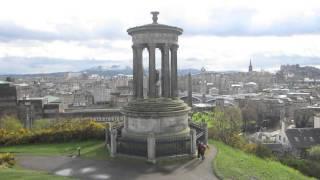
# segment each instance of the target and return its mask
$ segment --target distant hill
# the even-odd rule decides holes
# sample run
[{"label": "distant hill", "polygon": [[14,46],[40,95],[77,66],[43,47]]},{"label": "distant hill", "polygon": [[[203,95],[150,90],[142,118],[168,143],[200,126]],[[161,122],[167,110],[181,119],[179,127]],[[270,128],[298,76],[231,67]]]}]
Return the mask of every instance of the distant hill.
[{"label": "distant hill", "polygon": [[[101,66],[94,67],[84,70],[80,71],[89,75],[92,74],[96,74],[104,76],[112,76],[120,74],[129,75],[133,74],[132,73],[132,68],[128,66],[114,65],[113,65],[109,67]],[[189,73],[194,74],[200,73],[200,70],[191,68],[187,68],[189,69],[179,69],[178,72],[179,75],[185,75]],[[149,73],[148,72],[148,71],[149,70],[145,69],[145,74]]]},{"label": "distant hill", "polygon": [[100,66],[94,67],[84,70],[83,70],[79,72],[87,73],[89,75],[93,74],[97,74],[103,76],[114,76],[120,74],[128,75],[132,74],[132,68],[128,66],[125,66],[123,67],[119,65],[113,65],[109,67]]},{"label": "distant hill", "polygon": [[[80,71],[78,72],[84,73],[89,75],[96,74],[103,76],[113,76],[121,74],[126,75],[132,75],[132,68],[128,66],[114,65],[110,65],[112,66],[99,66],[91,67],[91,68]],[[47,73],[27,74],[10,74],[0,75],[0,78],[3,79],[7,77],[17,78],[30,77],[28,78],[41,77],[65,77],[65,75],[69,72],[56,72],[54,73]],[[191,68],[187,68],[189,69],[179,69],[178,72],[179,75],[185,75],[189,73],[189,72],[192,74],[196,74],[200,73],[200,70]],[[145,69],[145,73],[146,75],[149,71]]]}]

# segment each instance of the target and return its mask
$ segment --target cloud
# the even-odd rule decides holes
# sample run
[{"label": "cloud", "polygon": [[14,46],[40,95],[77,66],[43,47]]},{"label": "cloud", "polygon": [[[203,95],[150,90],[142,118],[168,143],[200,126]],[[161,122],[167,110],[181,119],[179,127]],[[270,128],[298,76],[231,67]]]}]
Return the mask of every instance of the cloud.
[{"label": "cloud", "polygon": [[209,19],[205,24],[198,24],[195,22],[189,22],[187,19],[177,20],[174,23],[178,24],[185,29],[185,34],[190,36],[199,35],[231,36],[290,36],[294,35],[315,34],[320,34],[320,13],[318,12],[312,15],[308,16],[298,13],[288,17],[276,20],[272,20],[268,19],[263,22],[258,22],[264,20],[257,18],[260,12],[258,10],[249,8],[241,8],[239,9],[226,9],[216,10],[212,12],[208,15]]},{"label": "cloud", "polygon": [[[126,33],[127,28],[151,23],[151,16],[149,12],[153,10],[160,10],[159,23],[177,26],[184,29],[184,33],[179,39],[178,63],[180,68],[205,67],[209,70],[247,70],[249,59],[253,59],[255,68],[277,67],[281,63],[320,64],[316,61],[320,56],[320,4],[319,0],[302,1],[298,0],[263,0],[259,1],[253,0],[230,0],[226,1],[216,0],[191,1],[179,0],[175,1],[169,0],[143,0],[129,1],[119,0],[112,2],[96,0],[85,0],[81,1],[75,0],[31,0],[27,1],[11,0],[2,3],[0,9],[0,54],[1,62],[0,73],[14,72],[29,72],[66,71],[82,69],[82,67],[107,63],[107,60],[113,60],[114,64],[125,63],[132,64],[132,54],[130,36]],[[157,68],[161,62],[157,60]],[[156,55],[159,59],[159,51]]]},{"label": "cloud", "polygon": [[122,62],[118,60],[117,61],[111,60],[106,60],[98,59],[100,60],[92,59],[63,59],[43,57],[32,57],[28,58],[24,57],[4,57],[0,59],[0,74],[18,74],[41,73],[64,72],[75,72],[93,67],[100,66],[111,66],[117,64],[126,65],[127,60],[123,60]]},{"label": "cloud", "polygon": [[126,38],[125,34],[118,30],[122,28],[118,23],[107,24],[103,24],[98,26],[91,30],[86,29],[69,24],[57,24],[55,30],[56,31],[52,31],[36,30],[27,28],[21,25],[16,24],[11,22],[0,22],[0,41],[6,42],[7,41],[27,40],[50,41],[58,40],[67,41],[81,41],[99,39],[113,39]]}]

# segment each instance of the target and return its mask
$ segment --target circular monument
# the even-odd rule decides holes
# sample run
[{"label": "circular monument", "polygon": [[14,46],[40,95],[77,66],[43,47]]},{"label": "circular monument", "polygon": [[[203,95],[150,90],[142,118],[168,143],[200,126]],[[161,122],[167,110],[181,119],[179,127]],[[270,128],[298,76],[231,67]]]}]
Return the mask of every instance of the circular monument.
[{"label": "circular monument", "polygon": [[[125,117],[123,125],[112,127],[106,138],[110,148],[110,153],[113,158],[116,155],[126,155],[143,157],[148,159],[148,161],[154,162],[159,158],[185,155],[194,157],[196,150],[196,141],[198,137],[204,136],[204,132],[196,131],[204,129],[200,126],[188,122],[188,115],[191,108],[178,98],[177,77],[177,62],[178,36],[182,34],[183,30],[181,28],[158,24],[158,12],[151,12],[153,23],[128,29],[128,34],[132,36],[133,64],[133,99],[125,106],[121,110]],[[148,52],[149,56],[148,79],[148,85],[147,92],[144,92],[143,79],[144,73],[142,52],[145,48]],[[161,72],[156,71],[156,49],[161,50]]]},{"label": "circular monument", "polygon": [[[178,99],[177,80],[177,62],[178,36],[182,34],[183,30],[181,28],[160,24],[157,23],[159,12],[151,12],[153,21],[154,23],[131,28],[127,30],[128,34],[132,36],[133,62],[133,94],[134,98],[129,102],[127,106],[123,107],[122,112],[125,116],[124,127],[122,131],[122,136],[127,137],[143,138],[153,133],[156,138],[162,138],[176,136],[190,136],[190,129],[188,123],[188,114],[191,108],[181,100]],[[148,49],[149,59],[149,68],[148,93],[143,93],[143,72],[142,53],[144,49]],[[157,72],[155,66],[156,57],[155,53],[157,47],[161,52],[161,62],[160,83],[160,87],[157,87]],[[161,89],[159,93],[157,90]]]}]

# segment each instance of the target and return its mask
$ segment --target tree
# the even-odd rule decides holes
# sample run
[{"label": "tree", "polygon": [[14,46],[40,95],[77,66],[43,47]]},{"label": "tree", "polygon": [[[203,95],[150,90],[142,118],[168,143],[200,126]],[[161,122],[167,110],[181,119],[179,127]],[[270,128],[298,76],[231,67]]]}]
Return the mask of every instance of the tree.
[{"label": "tree", "polygon": [[311,159],[316,160],[320,160],[320,145],[315,145],[317,146],[314,146],[309,149],[308,150],[308,154],[310,158]]},{"label": "tree", "polygon": [[3,117],[0,120],[0,128],[3,129],[10,131],[16,131],[22,128],[23,128],[23,126],[21,122],[14,116],[9,116],[7,115]]},{"label": "tree", "polygon": [[212,114],[213,128],[212,130],[216,133],[213,134],[216,134],[216,138],[228,144],[233,144],[234,141],[233,138],[241,133],[242,119],[242,117],[240,109],[235,107],[225,107],[227,108],[219,109],[221,108],[216,108]]},{"label": "tree", "polygon": [[245,132],[250,131],[254,131],[256,130],[256,126],[258,119],[258,113],[256,105],[254,103],[250,103],[250,101],[246,106],[241,109],[243,117],[243,119],[244,127],[243,127]]}]

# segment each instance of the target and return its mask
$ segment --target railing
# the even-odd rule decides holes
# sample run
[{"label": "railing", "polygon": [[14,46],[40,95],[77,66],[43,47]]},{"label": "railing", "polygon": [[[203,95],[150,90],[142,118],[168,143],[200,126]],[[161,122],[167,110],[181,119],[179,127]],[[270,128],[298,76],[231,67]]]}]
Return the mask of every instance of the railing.
[{"label": "railing", "polygon": [[98,122],[109,122],[120,121],[124,121],[124,116],[92,116],[89,118],[96,120]]},{"label": "railing", "polygon": [[196,131],[196,135],[197,141],[203,141],[201,142],[205,141],[205,137],[207,129],[206,125],[205,127],[204,124],[200,123],[199,124],[194,122],[190,122],[189,125],[191,129],[195,129]]},{"label": "railing", "polygon": [[147,157],[147,140],[145,139],[141,139],[117,138],[117,153],[131,155],[138,156]]},{"label": "railing", "polygon": [[186,154],[190,154],[191,150],[191,140],[190,136],[186,136],[188,137],[173,137],[169,139],[156,139],[156,157],[170,156]]}]

